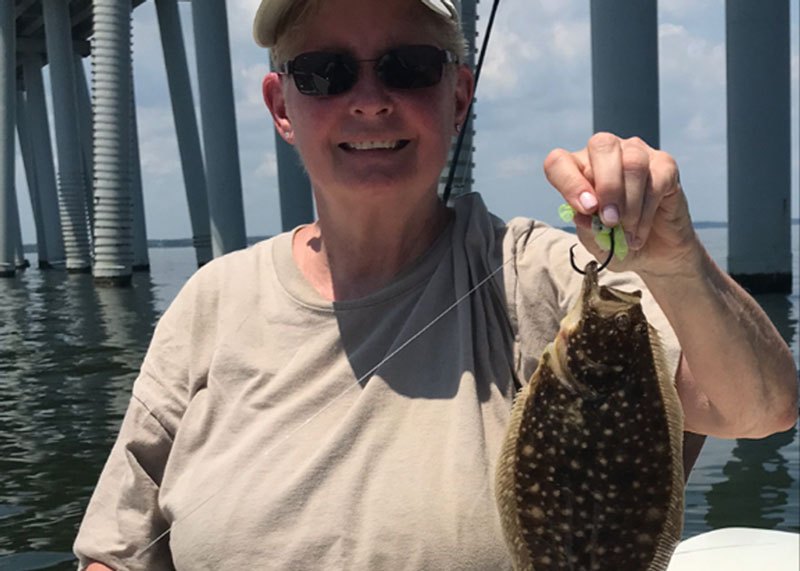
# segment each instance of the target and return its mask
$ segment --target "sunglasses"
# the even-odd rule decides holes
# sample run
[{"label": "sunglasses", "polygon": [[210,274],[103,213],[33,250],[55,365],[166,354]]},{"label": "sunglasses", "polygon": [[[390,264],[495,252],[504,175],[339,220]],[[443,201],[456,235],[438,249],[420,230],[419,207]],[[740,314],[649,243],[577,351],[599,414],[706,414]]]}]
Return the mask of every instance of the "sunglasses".
[{"label": "sunglasses", "polygon": [[346,53],[328,52],[323,51],[303,53],[279,66],[279,73],[292,76],[299,93],[312,96],[327,96],[341,94],[349,90],[357,83],[360,63],[375,62],[374,69],[380,81],[388,87],[396,89],[416,89],[434,86],[441,81],[444,64],[457,62],[456,56],[450,51],[429,45],[410,45],[391,49],[376,59],[358,60]]}]

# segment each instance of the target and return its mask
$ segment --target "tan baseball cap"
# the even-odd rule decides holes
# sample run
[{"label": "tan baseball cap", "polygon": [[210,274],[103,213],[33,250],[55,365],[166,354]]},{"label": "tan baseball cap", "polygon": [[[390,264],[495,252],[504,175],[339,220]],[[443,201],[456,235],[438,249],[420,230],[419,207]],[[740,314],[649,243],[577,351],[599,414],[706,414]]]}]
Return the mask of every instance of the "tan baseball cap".
[{"label": "tan baseball cap", "polygon": [[[296,0],[262,0],[255,16],[253,28],[254,41],[261,47],[269,48],[275,45],[277,26],[282,17]],[[458,11],[455,6],[453,0],[420,0],[424,5],[439,14],[457,21],[459,20]]]}]

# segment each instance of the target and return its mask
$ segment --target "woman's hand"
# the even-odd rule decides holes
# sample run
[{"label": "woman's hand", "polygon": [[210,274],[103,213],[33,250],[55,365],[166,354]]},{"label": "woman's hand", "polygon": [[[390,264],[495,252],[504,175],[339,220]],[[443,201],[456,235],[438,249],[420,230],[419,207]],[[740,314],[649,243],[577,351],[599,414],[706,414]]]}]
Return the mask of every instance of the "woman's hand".
[{"label": "woman's hand", "polygon": [[575,219],[580,240],[599,260],[604,261],[607,255],[596,245],[591,227],[591,214],[598,214],[606,226],[615,226],[621,222],[628,242],[629,253],[623,263],[616,259],[611,264],[613,271],[632,270],[642,274],[686,274],[695,271],[701,258],[702,248],[693,229],[686,199],[681,186],[677,164],[669,154],[652,148],[639,138],[622,139],[610,133],[598,133],[591,137],[584,149],[571,153],[562,149],[553,150],[545,160],[544,167],[547,178],[577,212]]},{"label": "woman's hand", "polygon": [[797,373],[790,350],[759,305],[712,261],[694,232],[675,161],[669,154],[653,149],[637,138],[623,140],[609,133],[598,133],[590,139],[585,149],[572,153],[557,148],[545,160],[545,172],[549,180],[577,212],[576,222],[580,239],[593,255],[604,261],[607,256],[596,244],[591,229],[591,214],[598,213],[605,225],[614,226],[621,221],[629,243],[629,253],[623,262],[615,259],[610,266],[612,270],[633,270],[639,274],[664,312],[677,336],[684,353],[676,385],[684,410],[685,430],[726,438],[759,438],[791,427],[797,420]]}]

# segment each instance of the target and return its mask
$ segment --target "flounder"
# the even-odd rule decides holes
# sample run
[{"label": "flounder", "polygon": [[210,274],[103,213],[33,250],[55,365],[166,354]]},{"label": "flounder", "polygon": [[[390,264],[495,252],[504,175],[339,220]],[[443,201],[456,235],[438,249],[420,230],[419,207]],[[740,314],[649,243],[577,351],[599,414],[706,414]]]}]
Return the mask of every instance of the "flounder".
[{"label": "flounder", "polygon": [[531,379],[515,398],[510,422],[497,467],[495,493],[504,533],[516,571],[587,570],[641,571],[666,569],[682,530],[684,487],[682,459],[683,416],[677,393],[667,371],[656,331],[648,324],[640,303],[641,291],[629,293],[598,284],[597,263],[587,264],[581,297],[563,321],[556,339],[547,346]]}]

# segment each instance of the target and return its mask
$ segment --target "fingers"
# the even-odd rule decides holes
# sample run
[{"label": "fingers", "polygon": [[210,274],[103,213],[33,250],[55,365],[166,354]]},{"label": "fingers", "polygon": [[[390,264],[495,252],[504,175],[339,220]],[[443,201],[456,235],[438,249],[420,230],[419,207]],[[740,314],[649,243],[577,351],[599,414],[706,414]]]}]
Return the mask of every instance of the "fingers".
[{"label": "fingers", "polygon": [[586,158],[579,153],[570,153],[563,149],[554,149],[544,161],[544,168],[547,179],[562,195],[570,206],[574,208],[580,215],[591,215],[596,209],[598,203],[592,182],[585,174],[588,164]]},{"label": "fingers", "polygon": [[684,221],[678,225],[683,227],[684,231],[691,226],[686,198],[681,187],[678,167],[673,157],[663,151],[653,151],[650,167],[650,181],[646,190],[645,199],[636,236],[639,248],[648,241],[658,216],[662,221],[667,221],[672,227],[678,221]]},{"label": "fingers", "polygon": [[572,154],[562,149],[555,149],[545,160],[545,172],[549,181],[580,214],[588,215],[597,213],[606,226],[614,226],[622,221],[626,229],[635,227],[644,201],[644,196],[648,181],[649,147],[639,139],[622,140],[609,133],[598,133],[592,137],[584,150]]},{"label": "fingers", "polygon": [[597,213],[606,226],[624,225],[630,249],[638,250],[643,247],[649,237],[663,199],[680,191],[677,165],[671,155],[653,149],[638,137],[623,140],[610,133],[596,133],[589,141],[586,148],[576,153],[570,153],[562,149],[556,149],[545,159],[545,172],[549,181],[578,213],[575,219],[577,226],[588,227],[591,214]]},{"label": "fingers", "polygon": [[648,235],[658,202],[653,200],[652,191],[652,180],[650,171],[651,163],[651,149],[639,137],[621,141],[622,155],[621,161],[624,182],[625,208],[621,221],[626,232],[629,246],[633,249],[639,249]]},{"label": "fingers", "polygon": [[602,222],[608,226],[614,226],[623,220],[626,209],[626,192],[623,167],[623,149],[621,140],[610,133],[598,133],[591,137],[587,146],[588,157],[593,175],[596,194],[600,206],[599,213]]}]

